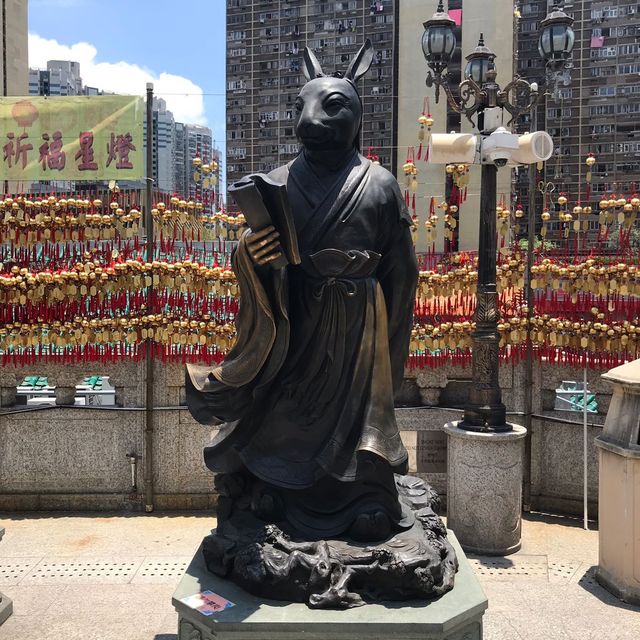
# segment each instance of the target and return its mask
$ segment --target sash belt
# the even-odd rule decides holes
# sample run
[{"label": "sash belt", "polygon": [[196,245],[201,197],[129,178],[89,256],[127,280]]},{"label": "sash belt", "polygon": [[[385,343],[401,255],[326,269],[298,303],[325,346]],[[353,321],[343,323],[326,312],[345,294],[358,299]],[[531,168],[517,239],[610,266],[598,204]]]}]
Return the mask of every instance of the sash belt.
[{"label": "sash belt", "polygon": [[346,297],[352,297],[356,295],[357,291],[357,283],[352,279],[332,277],[329,277],[313,288],[313,297],[318,301],[322,299],[327,289],[340,293]]}]

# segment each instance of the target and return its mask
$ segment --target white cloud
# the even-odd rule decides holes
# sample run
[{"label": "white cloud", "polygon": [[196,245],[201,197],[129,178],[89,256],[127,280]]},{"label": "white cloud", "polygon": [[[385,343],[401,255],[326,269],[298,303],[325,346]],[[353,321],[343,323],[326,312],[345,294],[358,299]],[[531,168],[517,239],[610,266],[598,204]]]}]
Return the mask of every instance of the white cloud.
[{"label": "white cloud", "polygon": [[70,46],[62,44],[53,39],[47,39],[33,33],[29,33],[29,67],[46,69],[47,60],[69,60],[79,62],[83,84],[106,91],[131,95],[143,95],[146,90],[146,82],[153,82],[155,95],[164,98],[177,121],[189,123],[207,124],[204,108],[203,89],[187,78],[177,75],[164,72],[157,74],[150,70],[128,62],[100,62],[96,60],[98,52],[94,45],[86,42],[79,42]]}]

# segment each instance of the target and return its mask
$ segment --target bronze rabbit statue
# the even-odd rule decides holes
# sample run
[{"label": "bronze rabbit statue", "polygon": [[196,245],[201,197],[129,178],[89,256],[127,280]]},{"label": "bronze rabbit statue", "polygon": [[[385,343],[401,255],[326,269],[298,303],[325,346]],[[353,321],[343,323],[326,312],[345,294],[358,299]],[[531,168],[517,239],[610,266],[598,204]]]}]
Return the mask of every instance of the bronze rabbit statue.
[{"label": "bronze rabbit statue", "polygon": [[236,322],[237,342],[223,364],[214,369],[190,366],[187,378],[189,408],[202,423],[221,425],[217,435],[205,452],[206,465],[218,474],[234,474],[235,481],[218,480],[233,500],[250,491],[253,512],[267,521],[280,523],[285,531],[311,541],[342,535],[373,542],[412,526],[415,518],[398,496],[394,473],[406,473],[408,455],[399,434],[394,411],[394,392],[401,386],[408,349],[418,268],[410,231],[411,220],[396,180],[389,171],[362,156],[359,145],[363,109],[356,83],[368,70],[374,57],[368,39],[343,74],[326,75],[310,48],[303,51],[306,82],[297,96],[295,130],[302,149],[296,159],[262,177],[268,184],[285,186],[301,262],[282,265],[283,245],[274,225],[244,233],[233,260],[240,286],[241,306]]}]

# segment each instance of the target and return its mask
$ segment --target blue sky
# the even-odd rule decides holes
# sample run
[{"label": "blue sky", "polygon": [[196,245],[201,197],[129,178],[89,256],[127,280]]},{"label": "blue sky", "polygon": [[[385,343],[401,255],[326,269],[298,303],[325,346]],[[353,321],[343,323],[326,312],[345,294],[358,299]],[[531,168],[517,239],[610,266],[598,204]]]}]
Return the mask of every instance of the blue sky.
[{"label": "blue sky", "polygon": [[84,84],[121,93],[144,93],[146,81],[153,80],[158,92],[164,97],[178,120],[198,122],[210,126],[219,147],[224,146],[225,98],[225,0],[97,0],[29,0],[30,66],[43,67],[48,59],[57,58],[79,60]]}]

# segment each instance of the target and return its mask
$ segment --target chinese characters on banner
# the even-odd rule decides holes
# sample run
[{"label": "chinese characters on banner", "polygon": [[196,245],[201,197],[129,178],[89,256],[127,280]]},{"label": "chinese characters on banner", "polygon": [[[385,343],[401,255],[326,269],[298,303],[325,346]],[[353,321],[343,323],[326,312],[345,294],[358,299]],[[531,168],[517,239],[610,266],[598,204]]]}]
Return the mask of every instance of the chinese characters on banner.
[{"label": "chinese characters on banner", "polygon": [[70,97],[0,97],[0,180],[36,181],[53,180],[141,180],[144,175],[144,134],[143,125],[144,103],[141,97],[123,96],[74,96]]}]

